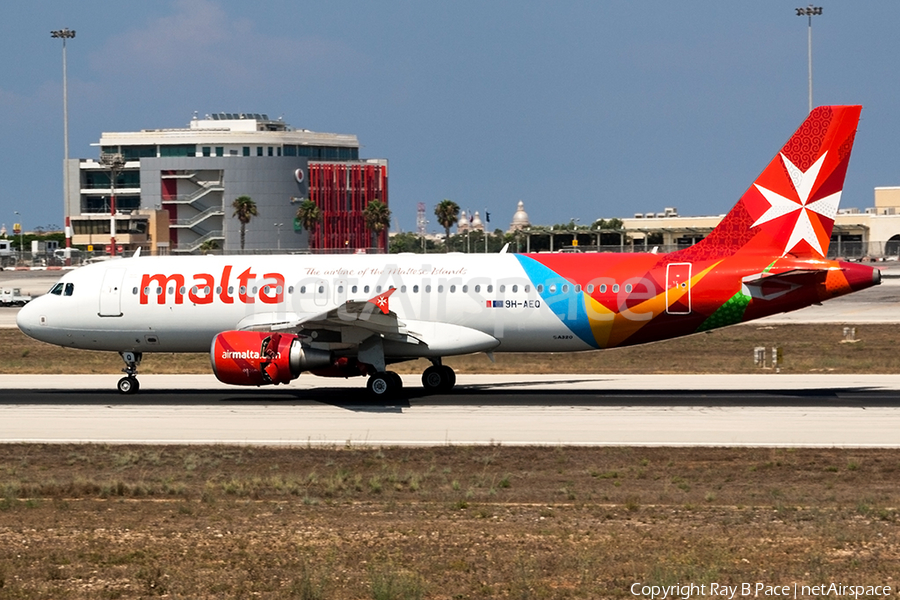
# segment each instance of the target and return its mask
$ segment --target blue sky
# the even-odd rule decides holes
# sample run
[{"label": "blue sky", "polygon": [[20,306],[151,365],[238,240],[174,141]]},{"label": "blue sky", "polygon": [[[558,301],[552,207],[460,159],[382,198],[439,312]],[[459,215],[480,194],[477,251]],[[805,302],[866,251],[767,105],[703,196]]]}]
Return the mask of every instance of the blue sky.
[{"label": "blue sky", "polygon": [[[138,2],[37,0],[4,6],[0,27],[0,173],[0,221],[10,226],[18,209],[27,228],[62,224],[62,42],[50,38],[50,30],[68,27],[78,33],[68,44],[70,157],[96,157],[100,132],[186,126],[194,112],[266,112],[296,127],[358,135],[364,156],[390,160],[390,206],[400,228],[414,230],[417,202],[425,202],[434,232],[433,205],[448,197],[465,209],[491,211],[492,226],[506,228],[520,199],[536,224],[626,216],[676,206],[682,215],[721,214],[730,208],[807,114],[807,19],[795,16],[796,2],[533,2],[332,2],[207,0]],[[872,206],[874,187],[899,185],[900,80],[897,76],[899,3],[889,1],[825,3],[823,15],[813,18],[814,100],[816,104],[862,104],[864,109],[841,206]]]}]

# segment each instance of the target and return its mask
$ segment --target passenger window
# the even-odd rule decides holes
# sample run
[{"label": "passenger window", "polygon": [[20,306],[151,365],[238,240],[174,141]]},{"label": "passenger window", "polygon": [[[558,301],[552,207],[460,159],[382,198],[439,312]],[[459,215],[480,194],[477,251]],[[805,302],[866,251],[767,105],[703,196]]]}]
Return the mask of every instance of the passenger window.
[{"label": "passenger window", "polygon": [[426,293],[430,293],[431,291],[431,287],[430,285],[426,285],[425,290]]},{"label": "passenger window", "polygon": [[64,292],[64,296],[72,296],[74,291],[74,284],[70,283],[66,283],[68,284],[65,284]]},{"label": "passenger window", "polygon": [[339,294],[342,294],[344,290],[343,286],[341,285],[339,285],[337,290]]},{"label": "passenger window", "polygon": [[499,288],[499,292],[501,293],[505,292],[505,285],[500,285]]},{"label": "passenger window", "polygon": [[569,289],[569,286],[567,285],[563,285],[562,288],[562,292],[564,293],[568,293]]},{"label": "passenger window", "polygon": [[401,293],[406,293],[406,286],[404,285],[402,286],[401,287]]},{"label": "passenger window", "polygon": [[581,291],[581,285],[579,284],[578,283],[575,287],[575,292],[580,293]]},{"label": "passenger window", "polygon": [[305,286],[301,286],[300,289],[300,294],[305,294],[306,292],[306,288]]},{"label": "passenger window", "polygon": [[462,293],[467,293],[468,291],[468,287],[467,285],[463,285],[462,288]]},{"label": "passenger window", "polygon": [[538,284],[536,287],[537,292],[539,293],[543,293],[543,286],[542,284]]},{"label": "passenger window", "polygon": [[358,289],[358,286],[354,285],[351,289],[351,293],[357,293]]},{"label": "passenger window", "polygon": [[455,293],[456,289],[456,287],[455,285],[451,285],[449,289],[450,293]]},{"label": "passenger window", "polygon": [[438,288],[438,293],[443,293],[444,289],[443,285],[439,285]]},{"label": "passenger window", "polygon": [[526,293],[530,292],[530,285],[525,285],[524,288],[524,292]]},{"label": "passenger window", "polygon": [[480,293],[480,285],[475,285],[474,290],[476,293]]},{"label": "passenger window", "polygon": [[556,293],[557,289],[557,288],[556,284],[551,284],[548,289],[550,290],[548,291],[552,294]]},{"label": "passenger window", "polygon": [[593,293],[594,289],[594,288],[593,284],[589,284],[587,287],[587,292],[589,293]]},{"label": "passenger window", "polygon": [[321,286],[321,284],[318,288],[318,292],[319,294],[323,294],[324,292],[324,286]]},{"label": "passenger window", "polygon": [[137,295],[138,293],[138,289],[139,288],[135,287],[133,289],[133,295]]},{"label": "passenger window", "polygon": [[493,289],[493,287],[492,285],[488,285],[486,290],[488,293],[492,293]]},{"label": "passenger window", "polygon": [[512,292],[515,293],[518,291],[518,287],[517,285],[513,285],[512,288]]},{"label": "passenger window", "polygon": [[418,285],[414,285],[413,288],[413,293],[418,293],[419,289],[419,287]]},{"label": "passenger window", "polygon": [[631,284],[627,284],[625,287],[626,294],[627,293],[631,293],[633,288]]},{"label": "passenger window", "polygon": [[376,293],[379,294],[380,294],[382,290],[382,286],[376,286]]},{"label": "passenger window", "polygon": [[618,284],[614,284],[612,287],[612,292],[614,293],[618,293],[619,291],[619,286]]},{"label": "passenger window", "polygon": [[607,288],[606,284],[601,284],[599,290],[601,293],[605,293],[607,289]]},{"label": "passenger window", "polygon": [[294,290],[294,288],[293,286],[289,286],[288,288],[288,292],[289,294],[293,294]]},{"label": "passenger window", "polygon": [[370,286],[366,285],[364,288],[364,293],[368,294],[370,289]]}]

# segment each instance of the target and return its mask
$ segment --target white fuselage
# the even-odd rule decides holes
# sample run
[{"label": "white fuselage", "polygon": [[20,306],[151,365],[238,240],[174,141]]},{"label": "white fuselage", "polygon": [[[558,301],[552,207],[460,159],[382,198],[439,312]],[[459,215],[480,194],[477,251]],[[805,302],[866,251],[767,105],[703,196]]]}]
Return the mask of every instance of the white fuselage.
[{"label": "white fuselage", "polygon": [[109,261],[80,268],[64,275],[53,291],[35,300],[21,310],[17,324],[28,335],[50,343],[84,349],[143,352],[208,352],[211,341],[219,332],[303,321],[352,301],[365,301],[394,286],[390,307],[401,322],[450,324],[476,330],[497,339],[496,351],[572,351],[592,348],[566,328],[565,303],[553,302],[553,311],[536,287],[558,284],[562,295],[563,281],[531,281],[514,254],[475,255],[451,254],[426,255],[326,255],[141,257]]}]

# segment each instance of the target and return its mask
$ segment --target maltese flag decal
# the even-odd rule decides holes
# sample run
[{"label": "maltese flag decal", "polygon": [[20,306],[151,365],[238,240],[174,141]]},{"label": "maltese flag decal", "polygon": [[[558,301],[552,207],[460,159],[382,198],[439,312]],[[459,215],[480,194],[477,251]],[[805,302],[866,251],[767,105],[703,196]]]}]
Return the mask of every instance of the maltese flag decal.
[{"label": "maltese flag decal", "polygon": [[390,312],[389,303],[389,298],[396,288],[390,288],[389,290],[372,298],[367,301],[373,304],[381,310],[383,314],[387,314]]}]

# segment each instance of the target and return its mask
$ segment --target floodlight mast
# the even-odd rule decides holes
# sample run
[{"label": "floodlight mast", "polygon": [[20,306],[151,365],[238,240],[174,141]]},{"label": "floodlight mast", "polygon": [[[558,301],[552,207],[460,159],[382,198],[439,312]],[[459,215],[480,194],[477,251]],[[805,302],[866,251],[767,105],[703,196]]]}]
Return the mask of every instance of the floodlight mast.
[{"label": "floodlight mast", "polygon": [[63,43],[62,57],[63,59],[63,101],[64,123],[64,190],[63,194],[64,204],[66,249],[65,252],[65,266],[71,266],[71,238],[72,234],[70,216],[68,216],[67,197],[69,189],[68,164],[69,157],[67,95],[67,71],[66,40],[75,38],[75,30],[64,29],[51,31],[51,38],[62,39]]},{"label": "floodlight mast", "polygon": [[815,15],[822,15],[822,7],[816,7],[811,4],[804,8],[796,8],[796,16],[807,16],[808,20],[808,85],[809,107],[809,112],[812,112],[813,104],[812,92],[813,88],[812,77],[812,52],[811,29],[811,17]]},{"label": "floodlight mast", "polygon": [[117,253],[115,236],[116,234],[116,209],[115,186],[117,175],[125,166],[125,161],[122,153],[105,153],[101,152],[100,163],[109,168],[110,172],[110,255],[115,257]]}]

